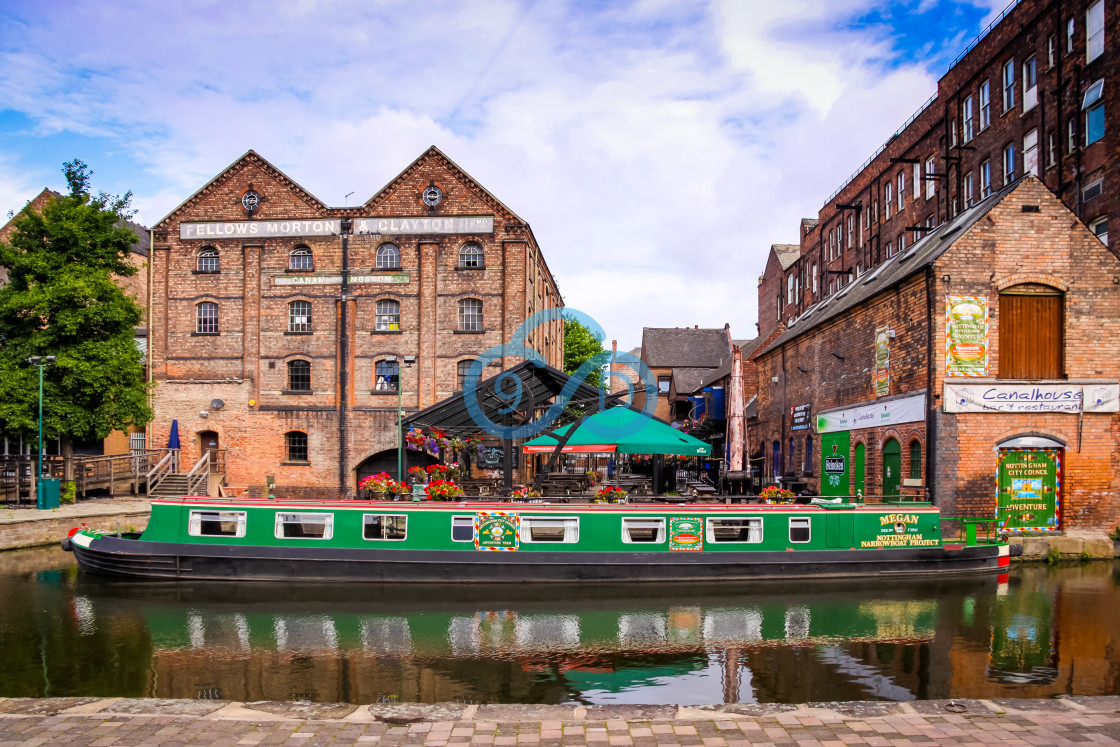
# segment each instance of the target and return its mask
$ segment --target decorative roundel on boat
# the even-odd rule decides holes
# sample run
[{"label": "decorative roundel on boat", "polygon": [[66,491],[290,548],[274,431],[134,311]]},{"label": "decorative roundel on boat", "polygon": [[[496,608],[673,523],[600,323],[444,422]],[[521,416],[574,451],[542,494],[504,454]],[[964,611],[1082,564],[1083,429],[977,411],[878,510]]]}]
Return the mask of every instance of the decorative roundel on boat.
[{"label": "decorative roundel on boat", "polygon": [[902,522],[898,522],[894,524],[894,528],[895,532],[900,534],[905,533],[906,529],[906,524]]},{"label": "decorative roundel on boat", "polygon": [[435,207],[443,200],[443,193],[441,189],[435,185],[432,184],[425,188],[422,194],[422,199],[424,203],[430,207]]}]

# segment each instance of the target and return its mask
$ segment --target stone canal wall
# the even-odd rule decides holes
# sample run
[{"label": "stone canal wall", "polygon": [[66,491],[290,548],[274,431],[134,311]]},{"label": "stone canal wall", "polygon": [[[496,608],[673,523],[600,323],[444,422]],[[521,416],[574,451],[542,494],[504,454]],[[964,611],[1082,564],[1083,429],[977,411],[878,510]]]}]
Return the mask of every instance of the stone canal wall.
[{"label": "stone canal wall", "polygon": [[122,531],[141,530],[146,527],[150,512],[150,503],[144,499],[113,500],[109,499],[83,502],[53,510],[20,509],[0,511],[0,550],[27,548],[57,543],[69,533],[70,529],[83,523],[94,529],[113,531],[119,526]]}]

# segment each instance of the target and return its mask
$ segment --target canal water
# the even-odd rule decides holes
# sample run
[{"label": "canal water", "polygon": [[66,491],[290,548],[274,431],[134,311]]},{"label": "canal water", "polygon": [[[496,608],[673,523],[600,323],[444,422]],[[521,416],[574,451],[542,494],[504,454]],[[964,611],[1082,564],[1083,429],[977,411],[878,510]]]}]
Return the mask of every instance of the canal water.
[{"label": "canal water", "polygon": [[339,702],[604,703],[682,704],[1017,697],[1120,694],[1120,563],[1097,562],[1053,568],[1042,565],[1017,566],[1006,576],[921,582],[727,584],[711,587],[479,587],[464,585],[405,589],[373,585],[308,586],[130,582],[80,574],[68,553],[46,549],[0,553],[0,696],[102,696]]}]

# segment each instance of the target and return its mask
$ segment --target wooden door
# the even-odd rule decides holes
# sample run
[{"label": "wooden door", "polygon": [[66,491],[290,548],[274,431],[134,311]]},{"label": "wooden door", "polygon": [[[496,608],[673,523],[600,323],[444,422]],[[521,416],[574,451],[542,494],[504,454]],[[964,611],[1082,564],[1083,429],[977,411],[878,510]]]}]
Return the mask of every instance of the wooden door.
[{"label": "wooden door", "polygon": [[1061,379],[1064,374],[1064,321],[1063,296],[1059,293],[1002,293],[999,298],[999,348],[998,377],[1005,379]]}]

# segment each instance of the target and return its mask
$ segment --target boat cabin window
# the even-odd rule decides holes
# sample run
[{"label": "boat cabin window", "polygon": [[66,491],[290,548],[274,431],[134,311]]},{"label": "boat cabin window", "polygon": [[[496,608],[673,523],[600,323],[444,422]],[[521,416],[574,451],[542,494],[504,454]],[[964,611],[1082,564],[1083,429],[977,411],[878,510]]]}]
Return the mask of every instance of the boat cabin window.
[{"label": "boat cabin window", "polygon": [[367,540],[405,540],[407,532],[407,515],[400,515],[363,514],[363,538]]},{"label": "boat cabin window", "polygon": [[761,517],[753,518],[709,518],[707,525],[707,539],[709,543],[762,543],[763,531],[763,525]]},{"label": "boat cabin window", "polygon": [[665,539],[665,518],[622,518],[622,538],[624,543],[662,543]]},{"label": "boat cabin window", "polygon": [[333,514],[325,513],[276,513],[275,537],[280,538],[324,539],[329,541],[333,536]]},{"label": "boat cabin window", "polygon": [[454,516],[452,519],[452,529],[451,527],[452,540],[458,542],[469,542],[474,540],[474,520],[473,516]]},{"label": "boat cabin window", "polygon": [[789,538],[791,543],[802,543],[809,542],[811,537],[810,522],[810,518],[789,518]]},{"label": "boat cabin window", "polygon": [[540,542],[573,543],[578,542],[579,526],[579,518],[546,518],[534,517],[521,519],[521,542]]},{"label": "boat cabin window", "polygon": [[246,532],[246,512],[240,511],[211,511],[191,510],[189,520],[189,535],[195,536],[244,537]]}]

